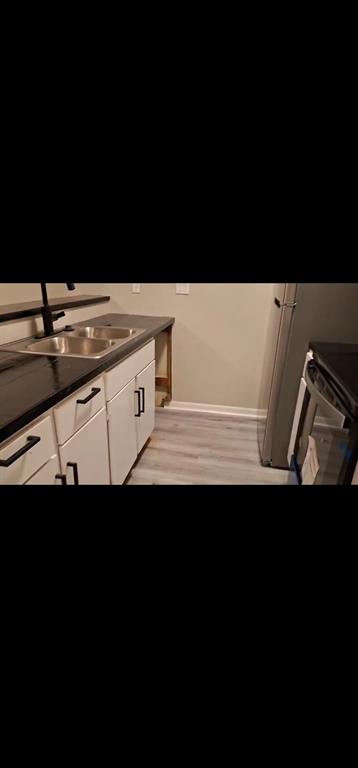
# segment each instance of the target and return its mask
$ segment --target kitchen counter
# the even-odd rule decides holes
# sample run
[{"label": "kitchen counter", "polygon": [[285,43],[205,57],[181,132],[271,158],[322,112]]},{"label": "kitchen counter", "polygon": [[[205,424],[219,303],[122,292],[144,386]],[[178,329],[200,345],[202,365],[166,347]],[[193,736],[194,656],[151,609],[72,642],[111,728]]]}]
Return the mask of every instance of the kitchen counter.
[{"label": "kitchen counter", "polygon": [[[106,370],[112,367],[161,333],[174,325],[175,318],[119,314],[107,314],[102,316],[76,323],[77,326],[96,326],[110,324],[136,328],[146,328],[145,332],[138,337],[127,341],[118,349],[99,359],[79,358],[59,356],[40,356],[13,351],[16,343],[0,347],[0,443],[4,441],[78,389]],[[6,348],[11,346],[12,351]]]}]

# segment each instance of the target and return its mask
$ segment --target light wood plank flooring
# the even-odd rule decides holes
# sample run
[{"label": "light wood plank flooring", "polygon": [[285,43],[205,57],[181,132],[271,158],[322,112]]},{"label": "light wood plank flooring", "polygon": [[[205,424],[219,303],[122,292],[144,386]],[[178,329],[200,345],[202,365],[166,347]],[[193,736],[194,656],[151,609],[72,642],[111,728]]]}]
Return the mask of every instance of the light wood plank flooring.
[{"label": "light wood plank flooring", "polygon": [[292,472],[262,467],[260,462],[258,443],[258,431],[263,425],[253,420],[194,413],[172,412],[158,407],[156,411],[156,427],[150,442],[139,459],[127,481],[128,485],[245,485],[288,484],[292,483]]}]

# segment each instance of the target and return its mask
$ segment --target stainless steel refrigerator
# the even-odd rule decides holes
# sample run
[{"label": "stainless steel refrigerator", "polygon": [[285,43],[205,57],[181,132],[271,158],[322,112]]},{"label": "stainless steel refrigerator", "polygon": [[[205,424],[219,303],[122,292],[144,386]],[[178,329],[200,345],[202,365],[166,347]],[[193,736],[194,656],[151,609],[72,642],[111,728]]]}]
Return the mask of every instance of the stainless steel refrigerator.
[{"label": "stainless steel refrigerator", "polygon": [[310,341],[320,341],[346,343],[358,343],[358,283],[287,283],[276,285],[271,309],[270,326],[270,337],[273,341],[271,349],[271,356],[267,368],[271,380],[267,419],[265,429],[260,436],[260,447],[262,463],[267,466],[287,468],[287,454],[301,376]]}]

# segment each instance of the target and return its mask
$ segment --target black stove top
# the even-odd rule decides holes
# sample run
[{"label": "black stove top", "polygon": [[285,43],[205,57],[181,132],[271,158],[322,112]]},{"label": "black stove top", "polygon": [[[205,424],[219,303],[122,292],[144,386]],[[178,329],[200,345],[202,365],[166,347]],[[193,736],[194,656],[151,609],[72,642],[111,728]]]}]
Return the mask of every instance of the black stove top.
[{"label": "black stove top", "polygon": [[317,362],[324,371],[326,371],[329,377],[338,387],[344,394],[344,400],[348,403],[350,412],[354,418],[358,418],[358,344],[344,344],[320,342],[310,342],[310,349],[314,352],[314,356]]}]

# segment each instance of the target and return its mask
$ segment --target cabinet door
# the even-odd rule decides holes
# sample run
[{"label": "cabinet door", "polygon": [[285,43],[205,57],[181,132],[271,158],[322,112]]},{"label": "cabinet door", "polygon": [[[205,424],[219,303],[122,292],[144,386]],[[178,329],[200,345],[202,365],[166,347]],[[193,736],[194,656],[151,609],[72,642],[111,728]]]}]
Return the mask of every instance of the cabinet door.
[{"label": "cabinet door", "polygon": [[135,390],[141,394],[137,396],[140,400],[140,407],[141,413],[140,418],[135,418],[137,433],[137,452],[139,453],[154,430],[155,420],[155,361],[154,361],[144,369],[136,378],[136,383]]},{"label": "cabinet door", "polygon": [[60,467],[57,455],[51,458],[34,476],[27,481],[26,485],[61,485],[61,479],[56,479],[56,475],[60,474]]},{"label": "cabinet door", "polygon": [[66,475],[68,485],[76,484],[77,474],[79,485],[106,485],[110,484],[109,473],[109,465],[107,423],[106,409],[104,409],[95,416],[66,443],[59,448],[62,473]]},{"label": "cabinet door", "polygon": [[135,462],[137,457],[137,445],[135,409],[135,378],[125,388],[108,403],[108,423],[111,478],[112,484],[122,484],[129,473],[131,468]]}]

